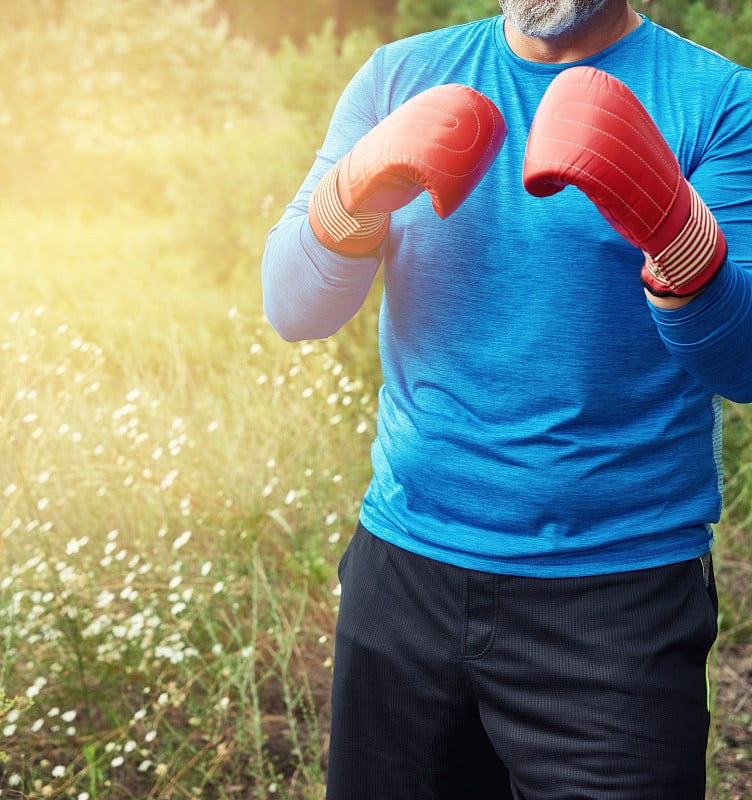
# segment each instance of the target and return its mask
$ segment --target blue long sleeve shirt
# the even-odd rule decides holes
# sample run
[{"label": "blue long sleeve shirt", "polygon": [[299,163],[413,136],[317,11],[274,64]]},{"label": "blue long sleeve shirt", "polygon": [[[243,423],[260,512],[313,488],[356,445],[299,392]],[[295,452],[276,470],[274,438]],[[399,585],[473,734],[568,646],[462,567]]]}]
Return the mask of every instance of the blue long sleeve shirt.
[{"label": "blue long sleeve shirt", "polygon": [[516,575],[575,576],[645,568],[692,558],[708,551],[721,506],[721,398],[752,402],[752,72],[647,21],[603,52],[580,62],[608,72],[626,83],[646,107],[679,160],[683,172],[713,212],[728,242],[728,260],[706,292],[682,308],[666,312],[647,303],[638,277],[644,256],[615,232],[585,195],[572,186],[550,198],[528,196],[520,179],[526,142],[535,111],[548,84],[566,65],[539,64],[518,58],[506,44],[501,16],[392,42],[376,51],[343,92],[324,142],[298,193],[270,234],[262,265],[266,315],[285,339],[329,337],[347,322],[367,295],[379,265],[377,258],[345,258],[327,251],[313,236],[307,216],[308,198],[323,174],[381,119],[421,90],[444,83],[466,83],[491,98],[503,114],[509,133],[499,156],[468,200],[446,221],[436,217],[426,192],[393,215],[382,255],[384,288],[379,324],[383,385],[379,396],[378,433],[372,448],[373,477],[361,508],[361,522],[376,536],[426,556],[473,569]]}]

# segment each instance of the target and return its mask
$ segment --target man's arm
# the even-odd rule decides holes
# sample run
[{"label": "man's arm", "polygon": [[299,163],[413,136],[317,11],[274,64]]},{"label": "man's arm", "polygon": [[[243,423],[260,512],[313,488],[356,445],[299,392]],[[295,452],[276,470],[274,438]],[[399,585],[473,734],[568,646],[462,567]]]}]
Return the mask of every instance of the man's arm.
[{"label": "man's arm", "polygon": [[[666,346],[683,367],[709,389],[733,400],[752,403],[752,121],[750,73],[740,69],[727,87],[701,164],[692,172],[692,184],[680,174],[678,162],[644,108],[624,84],[606,73],[582,66],[565,71],[554,80],[542,100],[530,133],[523,176],[527,190],[538,196],[552,194],[571,184],[582,190],[618,232],[646,255],[640,276],[651,300],[649,306]],[[606,265],[603,273],[592,278],[607,283],[610,279]]]},{"label": "man's arm", "polygon": [[379,121],[375,106],[372,75],[375,61],[372,57],[358,72],[343,93],[334,111],[327,135],[312,167],[293,200],[287,207],[282,217],[270,230],[262,260],[262,277],[265,315],[282,338],[291,341],[325,338],[335,333],[357,312],[367,295],[379,265],[379,257],[375,254],[356,259],[334,253],[318,241],[313,233],[308,214],[311,195],[324,176],[345,153]]},{"label": "man's arm", "polygon": [[[312,191],[308,207],[308,224],[316,240],[326,249],[350,260],[350,268],[361,274],[363,258],[368,262],[364,291],[353,291],[353,282],[343,288],[322,272],[331,261],[325,257],[318,264],[311,255],[319,250],[309,239],[307,249],[302,241],[308,230],[304,221],[300,233],[300,254],[307,272],[300,276],[305,282],[313,265],[315,274],[324,279],[323,291],[319,287],[304,299],[307,320],[318,326],[317,312],[326,314],[326,335],[331,334],[332,308],[337,310],[337,319],[346,321],[360,305],[373,278],[372,261],[379,256],[388,232],[391,213],[407,205],[425,190],[429,193],[435,212],[442,218],[449,216],[465,201],[492,163],[504,141],[506,130],[500,112],[488,98],[468,86],[450,83],[428,88],[407,100],[356,141],[352,148],[329,169]],[[302,290],[311,288],[310,282],[285,287],[296,307]],[[286,266],[294,268],[295,250],[291,249]],[[265,261],[265,266],[275,267],[273,261]],[[266,305],[270,317],[271,304]]]},{"label": "man's arm", "polygon": [[727,259],[716,280],[685,307],[669,310],[648,304],[659,333],[667,348],[689,373],[718,394],[737,402],[752,403],[752,71],[740,70],[731,76],[720,98],[702,158],[689,177],[693,186],[706,202],[724,233],[728,248]]}]

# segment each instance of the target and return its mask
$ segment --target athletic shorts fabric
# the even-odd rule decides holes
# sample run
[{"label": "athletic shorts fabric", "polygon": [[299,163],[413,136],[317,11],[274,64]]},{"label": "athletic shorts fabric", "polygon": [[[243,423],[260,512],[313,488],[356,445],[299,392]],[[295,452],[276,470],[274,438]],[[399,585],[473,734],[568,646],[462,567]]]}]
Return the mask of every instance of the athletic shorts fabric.
[{"label": "athletic shorts fabric", "polygon": [[373,536],[359,525],[339,565],[342,592],[335,647],[327,800],[667,800],[702,800],[705,793],[705,758],[709,725],[706,660],[717,634],[717,601],[710,557],[647,570],[574,578],[526,578],[469,571],[410,553]]}]

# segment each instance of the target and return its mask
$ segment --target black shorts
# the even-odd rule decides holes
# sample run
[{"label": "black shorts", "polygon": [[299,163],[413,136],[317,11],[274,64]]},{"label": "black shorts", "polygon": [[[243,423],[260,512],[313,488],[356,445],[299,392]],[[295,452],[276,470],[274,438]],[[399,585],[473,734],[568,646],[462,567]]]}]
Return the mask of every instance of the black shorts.
[{"label": "black shorts", "polygon": [[708,732],[707,657],[717,634],[717,601],[709,557],[659,568],[591,577],[555,579],[500,576],[457,568],[404,551],[377,538],[359,526],[339,565],[342,593],[335,648],[327,800],[702,800],[705,793],[705,760]]}]

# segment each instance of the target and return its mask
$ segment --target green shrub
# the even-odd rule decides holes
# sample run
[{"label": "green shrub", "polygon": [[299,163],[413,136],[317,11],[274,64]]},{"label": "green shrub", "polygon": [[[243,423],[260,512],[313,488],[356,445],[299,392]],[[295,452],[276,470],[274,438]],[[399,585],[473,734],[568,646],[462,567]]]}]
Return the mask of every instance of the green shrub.
[{"label": "green shrub", "polygon": [[274,98],[281,106],[293,115],[293,124],[304,126],[313,145],[320,144],[337,100],[346,83],[380,43],[375,34],[368,30],[352,33],[340,44],[335,35],[334,24],[331,20],[326,22],[320,32],[308,34],[304,46],[298,47],[289,39],[284,39],[269,63]]},{"label": "green shrub", "polygon": [[221,18],[211,26],[206,19],[210,3],[197,0],[175,3],[164,0],[121,0],[117,3],[68,0],[55,18],[49,12],[48,3],[31,3],[25,15],[0,15],[0,69],[6,80],[0,100],[0,147],[3,153],[0,181],[7,193],[38,202],[70,202],[82,197],[97,203],[130,200],[145,203],[154,192],[153,182],[135,165],[131,155],[152,137],[178,136],[186,131],[220,132],[227,123],[253,116],[261,94],[254,68],[258,57],[248,41],[229,37]]},{"label": "green shrub", "polygon": [[437,29],[445,26],[458,24],[490,16],[499,13],[498,5],[491,0],[463,0],[463,2],[454,2],[450,0],[419,0],[415,2],[411,0],[398,0],[396,20],[394,29],[397,36],[407,36],[429,30]]}]

